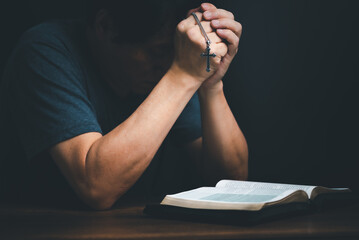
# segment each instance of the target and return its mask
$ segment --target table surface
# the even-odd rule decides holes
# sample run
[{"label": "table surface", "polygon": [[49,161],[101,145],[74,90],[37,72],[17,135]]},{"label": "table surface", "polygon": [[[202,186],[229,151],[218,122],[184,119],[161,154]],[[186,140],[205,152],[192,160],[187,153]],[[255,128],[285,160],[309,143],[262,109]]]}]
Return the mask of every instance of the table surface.
[{"label": "table surface", "polygon": [[23,206],[7,204],[0,204],[0,239],[305,239],[359,239],[359,203],[335,209],[331,209],[318,213],[314,213],[267,222],[252,226],[240,226],[161,219],[157,219],[143,214],[144,205],[127,206],[107,211],[80,211],[28,206]]}]

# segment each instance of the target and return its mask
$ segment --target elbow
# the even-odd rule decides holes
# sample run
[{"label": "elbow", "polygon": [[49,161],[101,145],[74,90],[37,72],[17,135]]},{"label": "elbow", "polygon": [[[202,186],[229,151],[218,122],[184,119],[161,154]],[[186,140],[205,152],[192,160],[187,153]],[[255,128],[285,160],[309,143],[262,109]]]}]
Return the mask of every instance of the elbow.
[{"label": "elbow", "polygon": [[95,190],[89,190],[82,199],[85,203],[87,205],[92,209],[95,210],[99,211],[108,210],[112,208],[112,207],[115,203],[117,199],[117,198],[114,197],[101,191]]},{"label": "elbow", "polygon": [[244,181],[248,180],[248,162],[249,156],[248,147],[246,142],[243,143],[245,144],[233,144],[233,146],[236,146],[231,153],[227,161],[232,163],[228,169],[229,176],[232,178],[230,179]]},{"label": "elbow", "polygon": [[248,180],[248,167],[244,168],[246,169],[241,169],[240,174],[239,172],[238,180],[240,180],[244,181]]},{"label": "elbow", "polygon": [[246,164],[241,165],[243,164],[241,164],[238,169],[234,172],[233,171],[232,177],[233,175],[232,179],[237,180],[246,181],[248,178],[248,165]]},{"label": "elbow", "polygon": [[227,178],[234,180],[239,180],[244,181],[248,179],[248,166],[247,161],[243,161],[243,159],[237,166],[232,168],[231,170],[227,171]]},{"label": "elbow", "polygon": [[[77,194],[82,201],[89,207],[94,210],[102,211],[103,210],[107,210],[111,209],[117,200],[120,196],[115,194],[115,193],[112,188],[107,188],[102,185],[96,184],[89,184],[89,182],[85,183],[87,184],[83,184],[81,188],[77,188]],[[122,193],[121,196],[123,195]]]},{"label": "elbow", "polygon": [[239,179],[240,180],[244,181],[248,180],[248,167],[249,155],[249,151],[248,146],[246,141],[244,139],[244,147],[243,147],[241,152],[239,153],[238,154],[240,164]]},{"label": "elbow", "polygon": [[100,211],[107,210],[111,209],[113,205],[114,205],[118,198],[114,190],[105,178],[103,178],[104,174],[99,174],[103,172],[98,170],[101,169],[101,166],[96,165],[92,159],[100,159],[99,151],[89,151],[86,158],[86,165],[85,172],[86,180],[79,184],[81,187],[77,190],[79,190],[79,196],[85,204],[89,207],[94,210]]},{"label": "elbow", "polygon": [[102,211],[111,209],[115,202],[110,201],[105,199],[92,199],[91,203],[89,205],[93,210]]},{"label": "elbow", "polygon": [[239,156],[239,161],[238,170],[236,172],[236,177],[235,175],[236,180],[241,180],[243,181],[248,180],[248,152],[245,153],[247,154],[241,154],[240,158]]},{"label": "elbow", "polygon": [[240,174],[240,180],[244,180],[242,181],[248,180],[248,155],[243,161],[241,165]]}]

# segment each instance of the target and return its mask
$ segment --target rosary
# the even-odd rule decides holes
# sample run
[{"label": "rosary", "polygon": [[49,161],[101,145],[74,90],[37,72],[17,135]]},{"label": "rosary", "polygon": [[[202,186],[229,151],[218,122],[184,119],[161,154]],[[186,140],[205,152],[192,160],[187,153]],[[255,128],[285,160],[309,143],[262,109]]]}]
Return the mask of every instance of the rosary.
[{"label": "rosary", "polygon": [[206,71],[209,72],[210,72],[210,57],[216,57],[216,54],[214,53],[210,54],[210,46],[211,42],[208,37],[206,33],[197,16],[194,12],[192,14],[196,21],[198,25],[199,26],[203,36],[204,36],[207,46],[205,52],[206,53],[201,53],[202,58],[203,57],[207,57],[207,66]]}]

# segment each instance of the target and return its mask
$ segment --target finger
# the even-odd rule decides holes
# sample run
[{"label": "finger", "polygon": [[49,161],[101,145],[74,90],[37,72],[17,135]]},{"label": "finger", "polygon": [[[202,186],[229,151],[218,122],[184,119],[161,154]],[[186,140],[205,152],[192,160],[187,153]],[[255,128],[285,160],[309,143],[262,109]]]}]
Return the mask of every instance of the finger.
[{"label": "finger", "polygon": [[211,33],[207,34],[209,39],[210,39],[211,43],[219,43],[224,41],[214,32]]},{"label": "finger", "polygon": [[202,3],[201,6],[202,11],[214,10],[217,9],[213,4],[209,3]]},{"label": "finger", "polygon": [[[187,33],[188,36],[191,41],[195,42],[200,45],[200,47],[204,50],[206,47],[207,46],[205,38],[199,28],[198,25],[196,25],[188,30]],[[217,43],[222,41],[222,39],[214,32],[212,32],[207,34],[208,38],[210,39],[211,43]]]},{"label": "finger", "polygon": [[200,30],[199,31],[198,26],[193,26],[195,27],[190,28],[186,33],[189,39],[193,42],[200,46],[201,49],[205,49],[206,47],[206,43],[205,39],[202,34]]},{"label": "finger", "polygon": [[228,42],[228,53],[232,58],[236,54],[238,50],[239,38],[235,33],[228,29],[217,29],[217,31],[216,31],[219,36],[220,37]]},{"label": "finger", "polygon": [[[203,27],[206,33],[210,33],[214,31],[214,28],[212,28],[211,23],[212,22],[206,21],[202,21],[201,24]],[[197,25],[196,24],[196,28],[200,30],[198,31],[201,31],[199,26]]]},{"label": "finger", "polygon": [[192,9],[188,11],[186,17],[189,17],[193,12],[197,12],[201,11],[202,8],[201,7],[197,7],[199,8]]},{"label": "finger", "polygon": [[228,11],[223,9],[215,9],[217,10],[212,10],[206,11],[203,13],[204,19],[209,20],[211,20],[221,18],[225,18],[234,19],[234,14]]},{"label": "finger", "polygon": [[216,43],[213,47],[213,51],[216,55],[220,57],[224,57],[227,53],[228,52],[228,48],[226,44],[222,42],[218,43]]},{"label": "finger", "polygon": [[[179,30],[184,32],[188,30],[190,28],[197,24],[196,20],[195,19],[191,14],[190,16],[180,22],[177,27]],[[202,20],[202,13],[199,12],[195,12],[195,13],[200,21]]]},{"label": "finger", "polygon": [[211,21],[211,26],[216,29],[221,28],[228,29],[232,31],[238,36],[240,36],[242,32],[242,25],[238,22],[235,21],[231,19],[225,18],[221,18],[223,19],[216,19]]}]

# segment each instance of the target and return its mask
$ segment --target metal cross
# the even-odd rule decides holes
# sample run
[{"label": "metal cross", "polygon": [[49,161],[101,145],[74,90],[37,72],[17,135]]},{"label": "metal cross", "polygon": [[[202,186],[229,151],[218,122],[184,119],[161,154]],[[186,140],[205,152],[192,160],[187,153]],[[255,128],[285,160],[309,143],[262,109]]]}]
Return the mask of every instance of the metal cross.
[{"label": "metal cross", "polygon": [[193,11],[192,14],[192,15],[195,19],[201,31],[203,36],[204,36],[207,46],[205,52],[206,53],[201,53],[202,58],[203,57],[207,57],[207,66],[206,71],[209,72],[210,70],[210,57],[216,57],[216,54],[212,53],[211,55],[210,52],[210,44],[211,42],[208,37],[204,29],[197,16]]},{"label": "metal cross", "polygon": [[209,72],[210,72],[210,57],[216,57],[216,54],[214,53],[210,54],[210,48],[208,43],[206,48],[205,52],[206,51],[205,53],[201,53],[202,58],[203,57],[207,57],[207,66],[206,71]]}]

